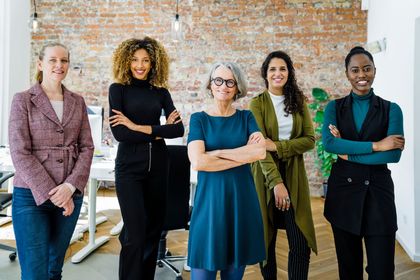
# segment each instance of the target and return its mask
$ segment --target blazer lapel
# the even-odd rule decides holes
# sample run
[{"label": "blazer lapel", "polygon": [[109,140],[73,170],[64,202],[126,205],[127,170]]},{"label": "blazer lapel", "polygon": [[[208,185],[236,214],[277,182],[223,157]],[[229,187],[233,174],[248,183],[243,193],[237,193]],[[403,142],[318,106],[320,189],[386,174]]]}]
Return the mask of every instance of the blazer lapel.
[{"label": "blazer lapel", "polygon": [[46,116],[49,119],[55,123],[61,126],[61,124],[47,96],[42,89],[39,83],[38,83],[33,87],[32,88],[32,95],[31,100],[35,107],[39,108],[40,112]]},{"label": "blazer lapel", "polygon": [[73,97],[71,92],[69,91],[63,86],[64,102],[63,115],[62,119],[62,123],[63,127],[67,125],[70,121],[73,115],[74,110],[76,102],[76,99]]}]

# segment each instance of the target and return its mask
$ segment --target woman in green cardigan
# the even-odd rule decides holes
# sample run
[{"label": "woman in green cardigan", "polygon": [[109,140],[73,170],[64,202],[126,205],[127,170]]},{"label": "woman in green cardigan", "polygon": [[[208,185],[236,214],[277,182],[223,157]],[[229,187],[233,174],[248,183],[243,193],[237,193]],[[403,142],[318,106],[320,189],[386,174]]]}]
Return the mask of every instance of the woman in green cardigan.
[{"label": "woman in green cardigan", "polygon": [[304,153],[315,147],[314,131],[311,119],[306,103],[306,98],[297,85],[293,64],[290,58],[285,52],[275,51],[268,55],[261,67],[261,74],[265,82],[267,90],[251,100],[250,109],[253,113],[260,129],[266,139],[266,158],[253,164],[252,168],[263,217],[267,259],[265,263],[261,265],[261,272],[265,280],[276,279],[277,273],[275,253],[277,228],[286,228],[289,246],[288,271],[289,279],[307,279],[311,249],[317,254],[315,232],[312,216],[308,183],[303,157]]}]

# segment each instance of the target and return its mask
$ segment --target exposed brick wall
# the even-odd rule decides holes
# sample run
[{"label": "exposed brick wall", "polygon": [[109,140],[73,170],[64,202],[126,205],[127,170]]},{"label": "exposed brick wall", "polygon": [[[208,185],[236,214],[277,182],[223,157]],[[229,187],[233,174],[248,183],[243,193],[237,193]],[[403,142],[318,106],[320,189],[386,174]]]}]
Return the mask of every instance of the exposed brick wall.
[{"label": "exposed brick wall", "polygon": [[[40,32],[33,36],[32,49],[34,57],[42,44],[49,40],[60,41],[71,48],[71,60],[73,65],[81,64],[81,70],[71,70],[65,82],[68,88],[84,95],[88,104],[105,106],[106,116],[108,112],[108,85],[112,82],[111,61],[112,52],[121,41],[128,38],[149,35],[161,41],[167,49],[171,59],[170,90],[177,108],[181,111],[188,131],[188,120],[191,112],[203,110],[209,100],[201,91],[202,78],[211,64],[219,60],[237,61],[249,78],[249,94],[247,98],[240,100],[238,106],[245,108],[250,98],[263,90],[264,84],[259,75],[259,69],[264,58],[269,52],[280,49],[289,53],[295,63],[298,82],[309,98],[313,87],[320,87],[335,95],[343,95],[350,89],[344,74],[343,58],[352,46],[366,42],[366,13],[360,10],[361,0],[283,0],[271,1],[253,0],[249,1],[241,0],[179,0],[179,14],[184,23],[185,41],[175,43],[171,41],[170,30],[171,22],[174,16],[176,0],[125,0],[98,0],[94,1],[74,0],[59,1],[53,0],[37,0],[37,12],[42,23]],[[314,164],[314,153],[310,153],[305,157],[313,193],[317,193],[321,180]],[[111,136],[106,124],[106,136]]]}]

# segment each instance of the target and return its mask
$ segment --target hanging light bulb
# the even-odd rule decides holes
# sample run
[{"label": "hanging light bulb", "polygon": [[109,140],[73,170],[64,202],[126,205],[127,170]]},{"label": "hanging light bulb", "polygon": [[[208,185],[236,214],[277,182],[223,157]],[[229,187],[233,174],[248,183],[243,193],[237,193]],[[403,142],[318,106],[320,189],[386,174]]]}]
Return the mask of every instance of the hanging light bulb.
[{"label": "hanging light bulb", "polygon": [[33,2],[34,8],[34,12],[35,13],[31,14],[29,21],[29,26],[30,30],[34,33],[37,33],[40,25],[40,23],[38,19],[38,15],[36,11],[36,4],[35,0]]},{"label": "hanging light bulb", "polygon": [[30,18],[29,25],[29,27],[33,33],[37,33],[39,28],[39,22],[38,20],[37,13],[33,13]]},{"label": "hanging light bulb", "polygon": [[178,1],[180,0],[177,0],[176,3],[176,11],[175,18],[172,22],[171,29],[171,36],[173,41],[176,42],[183,40],[182,25],[178,11]]},{"label": "hanging light bulb", "polygon": [[176,14],[175,19],[173,23],[174,24],[173,29],[176,33],[177,32],[180,30],[180,25],[179,14]]}]

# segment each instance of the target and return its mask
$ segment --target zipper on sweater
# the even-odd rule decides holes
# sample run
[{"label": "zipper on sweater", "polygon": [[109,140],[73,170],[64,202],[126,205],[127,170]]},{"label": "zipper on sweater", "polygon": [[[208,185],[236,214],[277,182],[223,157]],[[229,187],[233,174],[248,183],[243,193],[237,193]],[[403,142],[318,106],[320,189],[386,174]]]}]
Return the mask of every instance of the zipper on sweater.
[{"label": "zipper on sweater", "polygon": [[152,144],[153,143],[149,142],[149,159],[148,172],[150,172],[151,168],[152,152]]}]

